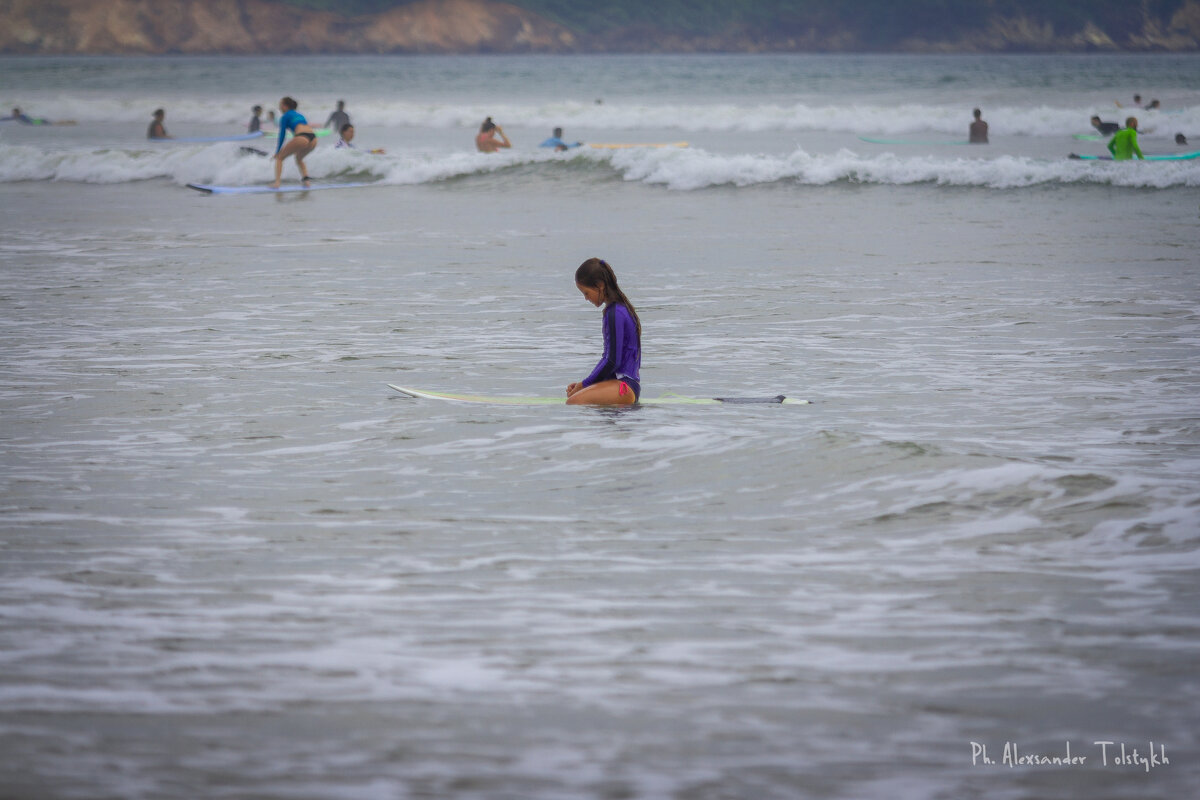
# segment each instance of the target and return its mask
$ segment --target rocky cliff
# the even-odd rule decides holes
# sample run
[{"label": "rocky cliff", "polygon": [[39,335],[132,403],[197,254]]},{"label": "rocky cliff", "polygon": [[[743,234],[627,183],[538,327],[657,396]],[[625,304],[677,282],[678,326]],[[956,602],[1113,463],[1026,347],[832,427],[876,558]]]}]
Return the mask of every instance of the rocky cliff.
[{"label": "rocky cliff", "polygon": [[1167,20],[1153,17],[1143,3],[1141,25],[1132,30],[1106,31],[1091,22],[1078,31],[1055,30],[1052,24],[1024,16],[994,17],[982,28],[949,38],[907,37],[883,47],[865,44],[859,32],[848,26],[792,26],[786,30],[756,30],[738,26],[713,34],[687,34],[643,24],[591,34],[572,31],[520,7],[495,0],[422,0],[377,14],[348,16],[265,0],[0,0],[0,54],[147,54],[406,53],[714,52],[808,51],[831,52],[883,49],[904,52],[964,52],[1129,50],[1136,51],[1195,51],[1200,49],[1200,0],[1188,0]]},{"label": "rocky cliff", "polygon": [[512,5],[488,0],[426,0],[373,15],[346,17],[329,12],[307,10],[267,0],[0,0],[0,52],[38,54],[150,54],[383,53],[563,52],[576,49],[575,37],[566,29]]},{"label": "rocky cliff", "polygon": [[1165,23],[1143,11],[1141,24],[1133,29],[1118,33],[1103,30],[1091,21],[1078,31],[1057,31],[1053,25],[1024,16],[996,17],[983,29],[949,41],[932,41],[913,38],[902,41],[898,49],[908,52],[1023,52],[1146,51],[1192,52],[1200,50],[1200,2],[1189,0]]}]

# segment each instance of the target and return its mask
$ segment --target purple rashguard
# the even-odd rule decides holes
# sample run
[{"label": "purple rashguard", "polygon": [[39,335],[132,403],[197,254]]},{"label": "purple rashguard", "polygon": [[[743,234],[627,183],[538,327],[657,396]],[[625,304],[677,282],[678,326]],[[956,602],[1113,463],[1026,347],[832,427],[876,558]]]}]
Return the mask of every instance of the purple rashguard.
[{"label": "purple rashguard", "polygon": [[641,357],[637,325],[625,304],[610,304],[604,309],[602,329],[604,340],[603,356],[590,375],[582,381],[582,386],[587,387],[601,381],[617,379],[626,382],[638,397],[641,393],[639,372]]}]

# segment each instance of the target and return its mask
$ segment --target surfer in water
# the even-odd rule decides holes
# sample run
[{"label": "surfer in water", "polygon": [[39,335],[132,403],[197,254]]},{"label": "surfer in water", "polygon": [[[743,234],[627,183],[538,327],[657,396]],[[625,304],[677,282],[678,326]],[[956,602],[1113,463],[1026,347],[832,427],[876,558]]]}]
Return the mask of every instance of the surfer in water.
[{"label": "surfer in water", "polygon": [[[347,123],[339,130],[340,136],[338,141],[335,145],[335,149],[347,149],[358,150],[357,146],[352,143],[355,136],[355,128],[351,123]],[[376,148],[368,151],[372,154],[383,154],[386,152],[381,148]]]},{"label": "surfer in water", "polygon": [[164,127],[165,109],[159,108],[153,112],[153,118],[148,128],[147,135],[147,139],[164,139],[171,138]]},{"label": "surfer in water", "polygon": [[[304,159],[316,146],[316,135],[304,116],[297,111],[298,102],[289,96],[284,96],[279,103],[280,112],[278,140],[274,168],[275,179],[272,188],[280,188],[283,163],[289,157],[294,156],[304,184],[309,185],[310,181]],[[293,138],[285,143],[286,133],[290,130],[293,134]]]},{"label": "surfer in water", "polygon": [[[483,122],[475,139],[476,147],[480,152],[493,153],[502,148],[511,148],[511,143],[504,133],[501,127],[493,122],[490,116]],[[499,136],[499,141],[494,137]]]},{"label": "surfer in water", "polygon": [[576,286],[587,301],[598,307],[604,305],[602,329],[604,340],[603,356],[591,373],[581,381],[569,384],[566,391],[568,404],[617,405],[631,405],[637,402],[641,392],[639,373],[641,360],[640,349],[641,325],[635,309],[618,285],[615,273],[606,261],[596,258],[590,258],[581,264],[575,274]]},{"label": "surfer in water", "polygon": [[0,121],[12,121],[27,125],[73,125],[78,124],[73,120],[65,120],[53,121],[43,118],[37,118],[31,117],[23,113],[20,108],[13,108],[11,116],[6,118],[0,118]]},{"label": "surfer in water", "polygon": [[539,147],[546,148],[552,148],[557,152],[562,152],[569,149],[582,146],[582,142],[567,143],[562,138],[563,130],[560,126],[553,129],[552,136],[540,143]]},{"label": "surfer in water", "polygon": [[255,133],[261,131],[261,115],[263,110],[261,105],[255,105],[252,109],[252,116],[248,124],[247,129],[247,133]]},{"label": "surfer in water", "polygon": [[969,143],[974,144],[988,144],[988,124],[981,117],[982,113],[980,108],[976,108],[972,111],[974,120],[969,127]]},{"label": "surfer in water", "polygon": [[1113,122],[1103,122],[1098,114],[1091,117],[1091,125],[1102,135],[1110,135],[1116,133],[1120,128],[1120,124]]},{"label": "surfer in water", "polygon": [[1106,146],[1115,161],[1129,160],[1136,154],[1137,159],[1145,159],[1137,141],[1137,131],[1138,121],[1134,116],[1126,119],[1126,127],[1115,134]]},{"label": "surfer in water", "polygon": [[340,132],[346,124],[350,124],[350,117],[345,111],[345,104],[344,100],[338,100],[335,109],[326,121],[324,127],[335,132]]}]

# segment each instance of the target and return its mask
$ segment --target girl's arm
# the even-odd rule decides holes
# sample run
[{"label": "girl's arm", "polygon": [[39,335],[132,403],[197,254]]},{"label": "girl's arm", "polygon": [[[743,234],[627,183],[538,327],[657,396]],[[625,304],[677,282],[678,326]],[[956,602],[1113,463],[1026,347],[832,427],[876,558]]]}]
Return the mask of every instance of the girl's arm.
[{"label": "girl's arm", "polygon": [[589,376],[580,383],[582,387],[590,386],[603,378],[608,371],[610,361],[614,358],[613,351],[610,341],[615,326],[609,309],[605,309],[603,316],[602,330],[604,341],[604,349],[602,357]]},{"label": "girl's arm", "polygon": [[606,345],[606,352],[599,362],[590,374],[580,382],[581,387],[585,388],[601,380],[605,373],[609,362],[609,357]]},{"label": "girl's arm", "polygon": [[286,132],[292,127],[294,127],[294,122],[293,111],[289,110],[280,117],[278,122],[279,130],[276,153],[278,153],[283,146],[286,136]]},{"label": "girl's arm", "polygon": [[623,306],[619,307],[614,305],[609,323],[609,337],[611,346],[607,352],[609,364],[608,370],[610,377],[615,378],[620,367],[624,352],[625,325],[623,320],[619,318],[621,312],[625,310]]}]

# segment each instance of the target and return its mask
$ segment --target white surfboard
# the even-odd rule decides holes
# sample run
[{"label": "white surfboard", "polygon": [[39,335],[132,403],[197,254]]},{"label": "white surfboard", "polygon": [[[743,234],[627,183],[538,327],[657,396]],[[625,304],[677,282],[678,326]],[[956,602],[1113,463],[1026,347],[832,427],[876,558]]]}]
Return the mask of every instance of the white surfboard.
[{"label": "white surfboard", "polygon": [[276,189],[268,185],[228,186],[197,184],[189,183],[186,187],[208,194],[247,194],[270,193],[302,192],[329,189],[347,189],[368,187],[378,185],[378,182],[358,182],[354,183],[313,183],[307,186],[300,184],[288,183]]},{"label": "white surfboard", "polygon": [[[566,396],[552,397],[524,396],[493,396],[429,391],[390,384],[386,384],[392,389],[410,397],[464,403],[531,406],[538,405],[565,405]],[[809,401],[790,398],[780,395],[765,397],[700,398],[669,395],[668,396],[638,399],[639,404],[672,405],[762,404],[809,404]]]}]

